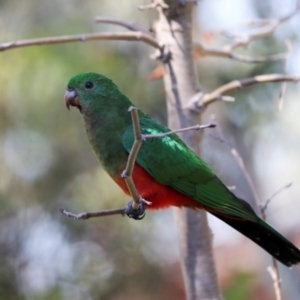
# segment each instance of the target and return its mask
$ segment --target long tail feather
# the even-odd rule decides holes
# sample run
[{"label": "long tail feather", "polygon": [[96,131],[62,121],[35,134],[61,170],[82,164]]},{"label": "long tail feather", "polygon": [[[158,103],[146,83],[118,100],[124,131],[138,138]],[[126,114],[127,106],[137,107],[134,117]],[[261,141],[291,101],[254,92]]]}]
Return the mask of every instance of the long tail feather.
[{"label": "long tail feather", "polygon": [[214,215],[241,233],[246,236],[265,250],[279,261],[285,265],[289,267],[295,264],[300,263],[300,250],[288,240],[284,237],[278,232],[261,219],[257,222],[243,221],[238,220],[229,218],[229,217],[212,213]]}]

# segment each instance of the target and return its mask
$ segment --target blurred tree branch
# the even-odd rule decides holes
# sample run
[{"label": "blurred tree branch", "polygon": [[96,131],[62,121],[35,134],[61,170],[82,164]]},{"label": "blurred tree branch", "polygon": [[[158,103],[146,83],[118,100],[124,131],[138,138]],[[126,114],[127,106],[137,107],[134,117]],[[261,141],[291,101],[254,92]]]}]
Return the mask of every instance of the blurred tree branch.
[{"label": "blurred tree branch", "polygon": [[206,93],[200,92],[194,95],[188,105],[191,109],[197,110],[201,110],[210,104],[218,100],[221,100],[226,101],[226,97],[224,100],[223,95],[230,92],[241,89],[241,88],[257,84],[265,83],[278,82],[300,82],[300,76],[295,75],[275,74],[265,74],[263,75],[259,75],[242,79],[232,81],[224,85],[220,86],[216,89],[210,93]]},{"label": "blurred tree branch", "polygon": [[[154,25],[154,31],[160,45],[164,45],[162,53],[158,53],[156,57],[163,64],[164,70],[163,74],[166,96],[168,112],[168,123],[170,128],[179,128],[188,127],[201,122],[201,118],[200,114],[196,114],[189,110],[184,109],[187,103],[192,96],[199,91],[199,84],[195,67],[194,53],[191,27],[192,29],[192,14],[195,3],[185,1],[169,0],[165,2],[168,6],[155,5],[159,14],[159,18]],[[175,221],[177,227],[182,271],[184,278],[186,296],[188,300],[205,299],[222,299],[218,283],[212,249],[212,239],[211,232],[208,226],[206,211],[195,211],[185,208],[174,208]],[[201,156],[201,147],[202,135],[192,135],[191,132],[185,132],[181,136],[184,142],[194,151]]]},{"label": "blurred tree branch", "polygon": [[272,61],[285,60],[287,56],[287,53],[281,53],[268,56],[258,57],[252,57],[235,53],[230,49],[215,49],[203,46],[202,44],[198,43],[194,43],[194,48],[196,52],[199,56],[210,56],[217,57],[226,58],[246,63],[261,63],[268,62]]},{"label": "blurred tree branch", "polygon": [[238,48],[243,47],[247,47],[252,41],[268,36],[272,35],[278,26],[289,20],[294,16],[299,13],[300,9],[300,1],[298,0],[296,4],[295,9],[285,16],[277,19],[259,19],[247,21],[244,25],[251,27],[257,27],[253,31],[247,34],[242,35],[236,34],[231,33],[228,29],[221,32],[221,34],[230,38],[234,40],[233,43],[224,47],[228,51],[232,51]]},{"label": "blurred tree branch", "polygon": [[144,32],[133,31],[135,32],[127,32],[105,33],[91,33],[74,35],[70,35],[51,37],[46,37],[30,39],[13,41],[2,43],[0,45],[0,51],[5,51],[11,49],[29,46],[57,44],[74,42],[78,42],[106,40],[115,40],[138,41],[142,41],[151,46],[155,48],[160,48],[155,38],[154,39],[151,35]]}]

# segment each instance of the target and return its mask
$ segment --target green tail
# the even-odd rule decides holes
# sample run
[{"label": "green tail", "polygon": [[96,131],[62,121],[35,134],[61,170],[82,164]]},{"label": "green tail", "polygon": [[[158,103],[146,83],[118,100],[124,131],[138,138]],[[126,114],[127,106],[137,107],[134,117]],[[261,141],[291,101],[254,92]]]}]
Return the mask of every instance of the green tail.
[{"label": "green tail", "polygon": [[295,264],[300,263],[300,250],[278,232],[262,220],[257,221],[259,222],[243,221],[229,218],[229,217],[216,214],[212,214],[214,215],[241,233],[246,236],[265,250],[280,262],[289,267]]}]

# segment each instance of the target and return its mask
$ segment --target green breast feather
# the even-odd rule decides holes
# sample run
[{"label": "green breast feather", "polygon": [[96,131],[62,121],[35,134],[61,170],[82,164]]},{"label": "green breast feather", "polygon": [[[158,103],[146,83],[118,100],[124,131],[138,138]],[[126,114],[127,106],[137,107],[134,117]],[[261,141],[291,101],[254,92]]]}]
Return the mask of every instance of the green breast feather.
[{"label": "green breast feather", "polygon": [[[259,219],[247,203],[239,199],[232,193],[227,188],[216,176],[206,163],[190,150],[176,134],[172,134],[163,138],[154,138],[148,139],[142,144],[136,160],[144,169],[160,183],[170,186],[179,192],[196,200],[209,210],[211,210],[217,213],[229,215],[247,219],[255,222]],[[158,134],[167,132],[169,129],[150,118],[143,116],[140,120],[141,129],[143,134]],[[125,149],[130,152],[134,139],[133,127],[131,124],[126,130],[123,136],[123,144]]]}]

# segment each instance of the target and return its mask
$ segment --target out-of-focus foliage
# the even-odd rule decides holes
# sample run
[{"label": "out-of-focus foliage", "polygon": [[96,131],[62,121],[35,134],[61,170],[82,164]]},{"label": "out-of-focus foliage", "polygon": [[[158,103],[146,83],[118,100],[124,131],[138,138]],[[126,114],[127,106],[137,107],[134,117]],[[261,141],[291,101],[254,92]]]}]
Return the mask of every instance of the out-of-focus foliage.
[{"label": "out-of-focus foliage", "polygon": [[242,299],[245,300],[249,300],[253,299],[253,295],[251,294],[252,288],[252,282],[253,280],[249,274],[237,274],[236,279],[229,286],[228,285],[224,291],[224,298],[227,299],[234,300],[238,300]]},{"label": "out-of-focus foliage", "polygon": [[[98,42],[29,47],[0,52],[0,255],[0,299],[184,299],[184,293],[178,258],[174,226],[170,210],[148,213],[142,223],[119,217],[109,217],[96,220],[76,221],[62,216],[58,210],[63,207],[74,212],[89,211],[123,206],[128,200],[105,173],[95,159],[86,139],[81,118],[76,110],[67,111],[63,102],[65,83],[74,74],[87,71],[97,71],[113,79],[116,83],[137,105],[157,119],[166,122],[163,87],[162,82],[148,82],[145,77],[157,65],[148,58],[152,50],[138,42],[102,41]],[[297,211],[290,204],[297,202],[296,192],[300,190],[299,169],[299,126],[296,110],[300,104],[293,97],[294,89],[290,86],[284,110],[280,115],[275,111],[279,84],[265,87],[249,88],[235,94],[236,103],[214,105],[207,114],[215,113],[229,139],[243,155],[264,199],[288,181],[294,181],[295,188],[273,204],[270,213],[270,219],[275,221],[278,226],[288,223],[285,234],[291,231],[296,222]],[[100,15],[139,23],[146,28],[150,27],[154,12],[137,12],[138,1],[45,1],[31,1],[1,0],[0,5],[0,42],[37,37],[123,29],[94,23],[95,16]],[[230,80],[266,72],[279,72],[283,68],[281,63],[247,66],[234,62],[215,59],[202,59],[198,65],[201,84],[207,91]],[[230,185],[236,185],[238,193],[248,200],[250,193],[241,174],[226,148],[206,134],[205,145],[205,155],[219,175]],[[232,258],[232,263],[228,261],[220,275],[221,283],[225,286],[228,299],[246,299],[244,295],[251,285],[253,290],[257,281],[247,280],[257,273],[257,269],[249,268],[247,278],[230,268],[237,259]],[[273,51],[284,51],[282,35],[257,44],[251,54],[263,55]],[[288,28],[283,36],[292,38],[297,43],[293,28]],[[229,235],[222,233],[223,238],[230,240],[237,237],[230,230]],[[220,248],[224,243],[216,230],[217,242]],[[207,0],[198,7],[208,12]],[[274,164],[273,172],[266,162],[267,158]],[[260,11],[250,0],[254,14]],[[233,249],[238,253],[240,236]],[[219,265],[222,256],[218,255],[216,260]],[[222,230],[228,230],[227,226],[222,224]],[[279,209],[283,211],[276,219]],[[224,281],[222,273],[227,273]]]}]

